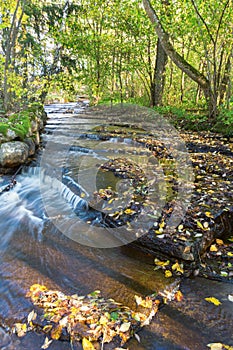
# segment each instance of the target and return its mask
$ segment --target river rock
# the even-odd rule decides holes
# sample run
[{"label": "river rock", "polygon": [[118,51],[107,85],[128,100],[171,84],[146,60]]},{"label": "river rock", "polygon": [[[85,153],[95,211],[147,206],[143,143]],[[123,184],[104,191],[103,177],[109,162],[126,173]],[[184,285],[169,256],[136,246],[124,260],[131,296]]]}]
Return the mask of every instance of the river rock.
[{"label": "river rock", "polygon": [[29,149],[29,154],[30,156],[35,154],[35,152],[36,148],[35,143],[32,138],[27,138],[23,141],[28,145]]},{"label": "river rock", "polygon": [[7,132],[6,137],[7,135],[7,140],[9,141],[13,140],[17,138],[17,135],[15,131],[10,129],[8,129]]},{"label": "river rock", "polygon": [[4,143],[0,146],[0,165],[3,167],[14,167],[23,164],[27,159],[29,155],[29,147],[26,143],[18,141],[14,141],[10,142]]}]

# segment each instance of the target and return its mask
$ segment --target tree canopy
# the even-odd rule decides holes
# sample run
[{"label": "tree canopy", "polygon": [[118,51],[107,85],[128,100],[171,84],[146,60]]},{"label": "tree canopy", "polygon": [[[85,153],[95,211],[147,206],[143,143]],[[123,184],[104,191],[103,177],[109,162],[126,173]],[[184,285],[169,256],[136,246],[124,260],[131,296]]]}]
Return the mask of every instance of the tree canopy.
[{"label": "tree canopy", "polygon": [[232,103],[232,70],[233,40],[231,20],[233,16],[232,0],[226,0],[220,3],[215,0],[204,3],[200,0],[158,0],[143,0],[143,6],[139,0],[128,1],[86,0],[64,0],[57,2],[42,0],[1,0],[0,5],[0,34],[1,38],[0,61],[1,97],[6,112],[37,100],[44,101],[49,94],[60,94],[71,100],[81,91],[88,95],[92,103],[107,101],[131,101],[146,105],[173,105],[188,108],[206,108],[210,118],[215,119],[221,107],[229,108]]}]

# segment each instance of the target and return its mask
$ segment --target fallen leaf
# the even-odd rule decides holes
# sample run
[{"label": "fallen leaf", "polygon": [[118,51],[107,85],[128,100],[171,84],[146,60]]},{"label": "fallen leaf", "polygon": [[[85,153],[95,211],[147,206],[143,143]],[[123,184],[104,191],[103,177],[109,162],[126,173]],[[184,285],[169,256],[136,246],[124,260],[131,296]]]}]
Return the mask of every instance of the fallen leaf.
[{"label": "fallen leaf", "polygon": [[131,323],[132,322],[128,322],[121,324],[119,331],[124,333],[128,331],[130,329]]},{"label": "fallen leaf", "polygon": [[210,246],[210,251],[213,252],[217,252],[218,250],[218,249],[215,244],[214,244]]},{"label": "fallen leaf", "polygon": [[15,330],[18,336],[18,337],[22,337],[26,335],[27,330],[27,326],[24,322],[24,324],[20,323],[16,323],[15,326]]},{"label": "fallen leaf", "polygon": [[166,270],[165,273],[165,277],[168,278],[172,277],[172,272],[170,270]]},{"label": "fallen leaf", "polygon": [[60,325],[56,326],[56,327],[52,329],[51,334],[51,338],[55,340],[58,340],[60,337],[62,333],[62,327],[63,326]]},{"label": "fallen leaf", "polygon": [[34,320],[36,319],[37,315],[37,314],[33,309],[28,315],[27,319],[28,323],[29,323]]},{"label": "fallen leaf", "polygon": [[207,345],[211,350],[233,350],[233,347],[225,344],[219,343],[211,343]]},{"label": "fallen leaf", "polygon": [[180,266],[178,262],[176,262],[176,263],[172,265],[172,270],[178,272],[179,272],[183,274],[184,272],[184,271],[181,265]]},{"label": "fallen leaf", "polygon": [[179,289],[175,294],[175,300],[179,302],[183,300],[183,295],[181,291]]},{"label": "fallen leaf", "polygon": [[46,336],[44,343],[41,347],[41,349],[47,349],[49,347],[53,340],[49,340],[48,336],[47,338]]},{"label": "fallen leaf", "polygon": [[219,245],[223,245],[224,244],[223,240],[219,239],[216,239],[216,243]]},{"label": "fallen leaf", "polygon": [[170,261],[169,260],[165,261],[160,261],[157,259],[154,260],[154,261],[157,266],[159,266],[163,267],[169,265]]},{"label": "fallen leaf", "polygon": [[93,344],[86,338],[83,338],[82,340],[82,344],[83,350],[95,350],[95,348]]},{"label": "fallen leaf", "polygon": [[131,209],[126,209],[125,208],[124,213],[127,214],[131,215],[135,213],[135,211]]},{"label": "fallen leaf", "polygon": [[221,305],[221,303],[217,298],[213,297],[208,297],[204,299],[207,300],[205,301],[212,303],[217,306]]}]

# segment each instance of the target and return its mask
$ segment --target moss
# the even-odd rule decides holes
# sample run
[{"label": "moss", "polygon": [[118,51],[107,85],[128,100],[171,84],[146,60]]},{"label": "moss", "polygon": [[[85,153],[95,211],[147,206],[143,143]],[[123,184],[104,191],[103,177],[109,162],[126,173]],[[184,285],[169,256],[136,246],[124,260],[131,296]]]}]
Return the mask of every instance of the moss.
[{"label": "moss", "polygon": [[9,128],[9,125],[5,123],[1,124],[0,125],[0,133],[4,135],[5,137]]},{"label": "moss", "polygon": [[9,129],[15,132],[18,137],[22,140],[24,140],[28,133],[30,129],[31,125],[31,121],[34,120],[43,108],[44,107],[37,103],[35,103],[27,109],[23,111],[13,114],[8,118],[7,119],[5,118],[1,120],[0,127],[0,133],[6,136]]}]

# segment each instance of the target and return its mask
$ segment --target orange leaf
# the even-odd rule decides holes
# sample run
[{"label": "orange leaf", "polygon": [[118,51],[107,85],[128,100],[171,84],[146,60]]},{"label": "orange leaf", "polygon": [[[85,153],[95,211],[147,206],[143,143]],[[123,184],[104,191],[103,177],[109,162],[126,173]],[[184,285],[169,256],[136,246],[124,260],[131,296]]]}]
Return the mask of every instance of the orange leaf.
[{"label": "orange leaf", "polygon": [[51,338],[55,340],[58,340],[60,337],[62,333],[62,326],[59,325],[57,326],[56,327],[52,329],[51,334]]}]

